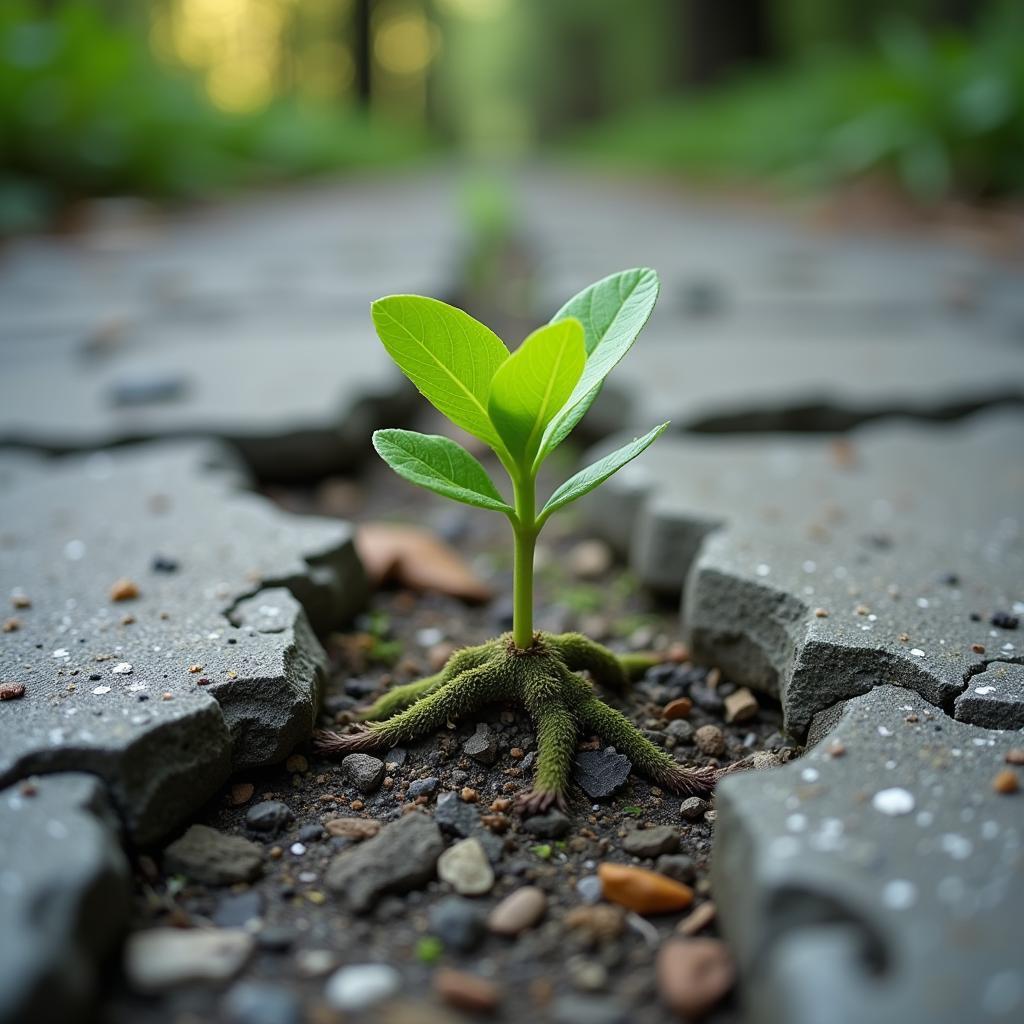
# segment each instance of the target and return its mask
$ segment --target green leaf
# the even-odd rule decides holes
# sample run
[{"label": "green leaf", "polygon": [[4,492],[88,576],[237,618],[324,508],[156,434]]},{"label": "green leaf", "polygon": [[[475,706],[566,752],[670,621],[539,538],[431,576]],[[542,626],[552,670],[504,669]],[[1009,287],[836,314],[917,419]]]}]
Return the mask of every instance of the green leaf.
[{"label": "green leaf", "polygon": [[543,521],[553,512],[578,499],[597,487],[625,465],[644,451],[669,426],[667,422],[658,426],[642,437],[635,440],[604,457],[576,474],[560,486],[551,496],[541,511],[539,519]]},{"label": "green leaf", "polygon": [[495,372],[510,357],[504,343],[488,328],[461,310],[435,299],[412,295],[395,295],[379,299],[371,305],[372,316],[378,335],[391,357],[427,400],[454,423],[492,446],[501,443],[487,413],[488,394]]},{"label": "green leaf", "polygon": [[427,435],[400,429],[375,430],[372,439],[376,451],[397,474],[410,482],[457,501],[487,509],[512,514],[513,510],[503,499],[481,464],[467,451],[451,439],[436,435]]},{"label": "green leaf", "polygon": [[527,337],[520,347],[495,373],[491,386],[488,409],[492,421],[513,457],[523,465],[530,465],[539,449],[545,428],[566,402],[583,373],[585,361],[584,330],[579,321],[569,318],[540,328]]},{"label": "green leaf", "polygon": [[571,317],[579,320],[584,327],[587,358],[583,373],[564,406],[546,429],[539,453],[539,462],[547,457],[568,435],[593,403],[606,376],[625,355],[648,320],[657,299],[660,285],[657,273],[650,268],[635,268],[614,274],[593,284],[568,301],[552,318],[552,324]]}]

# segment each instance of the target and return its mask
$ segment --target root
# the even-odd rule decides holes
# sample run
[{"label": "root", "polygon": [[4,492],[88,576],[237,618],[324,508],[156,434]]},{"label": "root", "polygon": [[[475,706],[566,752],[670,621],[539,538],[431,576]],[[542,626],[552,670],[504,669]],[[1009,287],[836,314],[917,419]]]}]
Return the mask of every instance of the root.
[{"label": "root", "polygon": [[373,723],[345,735],[320,729],[313,736],[317,751],[337,757],[354,752],[385,749],[444,728],[496,701],[514,701],[523,704],[535,723],[538,745],[536,771],[532,788],[517,797],[517,807],[523,814],[539,814],[554,806],[565,808],[575,750],[582,731],[595,733],[629,759],[637,773],[678,794],[708,794],[724,770],[684,767],[652,743],[623,715],[596,697],[591,684],[577,673],[586,670],[597,684],[621,691],[627,687],[630,676],[656,662],[648,656],[622,658],[578,633],[556,635],[539,634],[534,645],[526,651],[513,647],[509,636],[455,653],[441,673],[393,689],[360,714],[362,719]]}]

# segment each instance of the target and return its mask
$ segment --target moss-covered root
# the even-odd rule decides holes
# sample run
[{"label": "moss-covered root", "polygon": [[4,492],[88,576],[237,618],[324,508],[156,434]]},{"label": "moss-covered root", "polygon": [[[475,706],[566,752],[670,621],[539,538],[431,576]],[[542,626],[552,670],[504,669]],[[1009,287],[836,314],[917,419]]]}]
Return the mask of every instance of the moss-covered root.
[{"label": "moss-covered root", "polygon": [[707,795],[714,787],[721,771],[710,767],[688,768],[680,764],[649,740],[622,714],[592,695],[576,709],[583,728],[595,733],[631,761],[635,771],[656,784],[680,795]]},{"label": "moss-covered root", "polygon": [[560,656],[568,668],[574,672],[587,671],[597,685],[614,692],[623,693],[627,690],[629,682],[640,677],[650,668],[660,663],[661,659],[654,655],[636,654],[619,655],[579,633],[566,633],[546,636],[547,642]]}]

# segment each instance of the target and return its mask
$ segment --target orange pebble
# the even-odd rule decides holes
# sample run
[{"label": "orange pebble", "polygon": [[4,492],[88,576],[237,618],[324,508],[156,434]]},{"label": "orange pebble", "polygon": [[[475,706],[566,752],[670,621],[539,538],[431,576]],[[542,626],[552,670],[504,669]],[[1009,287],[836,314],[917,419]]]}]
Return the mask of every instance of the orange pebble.
[{"label": "orange pebble", "polygon": [[655,872],[621,864],[603,863],[597,867],[604,898],[641,914],[655,914],[679,911],[689,907],[694,897],[694,891],[688,886]]}]

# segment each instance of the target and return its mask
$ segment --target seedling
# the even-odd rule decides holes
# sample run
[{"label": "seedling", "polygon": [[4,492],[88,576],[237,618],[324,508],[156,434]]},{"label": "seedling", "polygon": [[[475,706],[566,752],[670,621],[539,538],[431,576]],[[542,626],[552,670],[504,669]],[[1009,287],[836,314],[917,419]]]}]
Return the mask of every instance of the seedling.
[{"label": "seedling", "polygon": [[538,754],[534,788],[520,797],[520,809],[534,811],[564,803],[573,757],[581,733],[597,734],[631,760],[635,769],[658,784],[678,793],[702,793],[714,786],[715,770],[683,767],[647,739],[624,716],[600,700],[589,681],[578,673],[586,671],[594,683],[622,692],[631,677],[654,663],[651,658],[618,655],[578,633],[554,635],[533,630],[534,543],[549,517],[594,489],[643,451],[666,429],[662,424],[570,477],[537,509],[536,477],[543,462],[566,438],[596,398],[607,375],[627,352],[653,310],[660,284],[654,270],[627,270],[599,281],[568,301],[547,325],[533,332],[513,354],[491,330],[459,309],[430,298],[407,295],[388,296],[373,303],[372,315],[379,337],[392,358],[428,401],[454,424],[490,446],[508,475],[513,499],[507,502],[478,460],[452,439],[397,429],[376,430],[372,439],[377,452],[402,478],[454,500],[498,512],[508,517],[514,537],[513,631],[486,644],[457,651],[439,674],[392,689],[361,714],[371,724],[352,734],[318,733],[318,745],[324,752],[343,753],[389,747],[439,729],[495,701],[515,701],[525,705],[537,728]]}]

